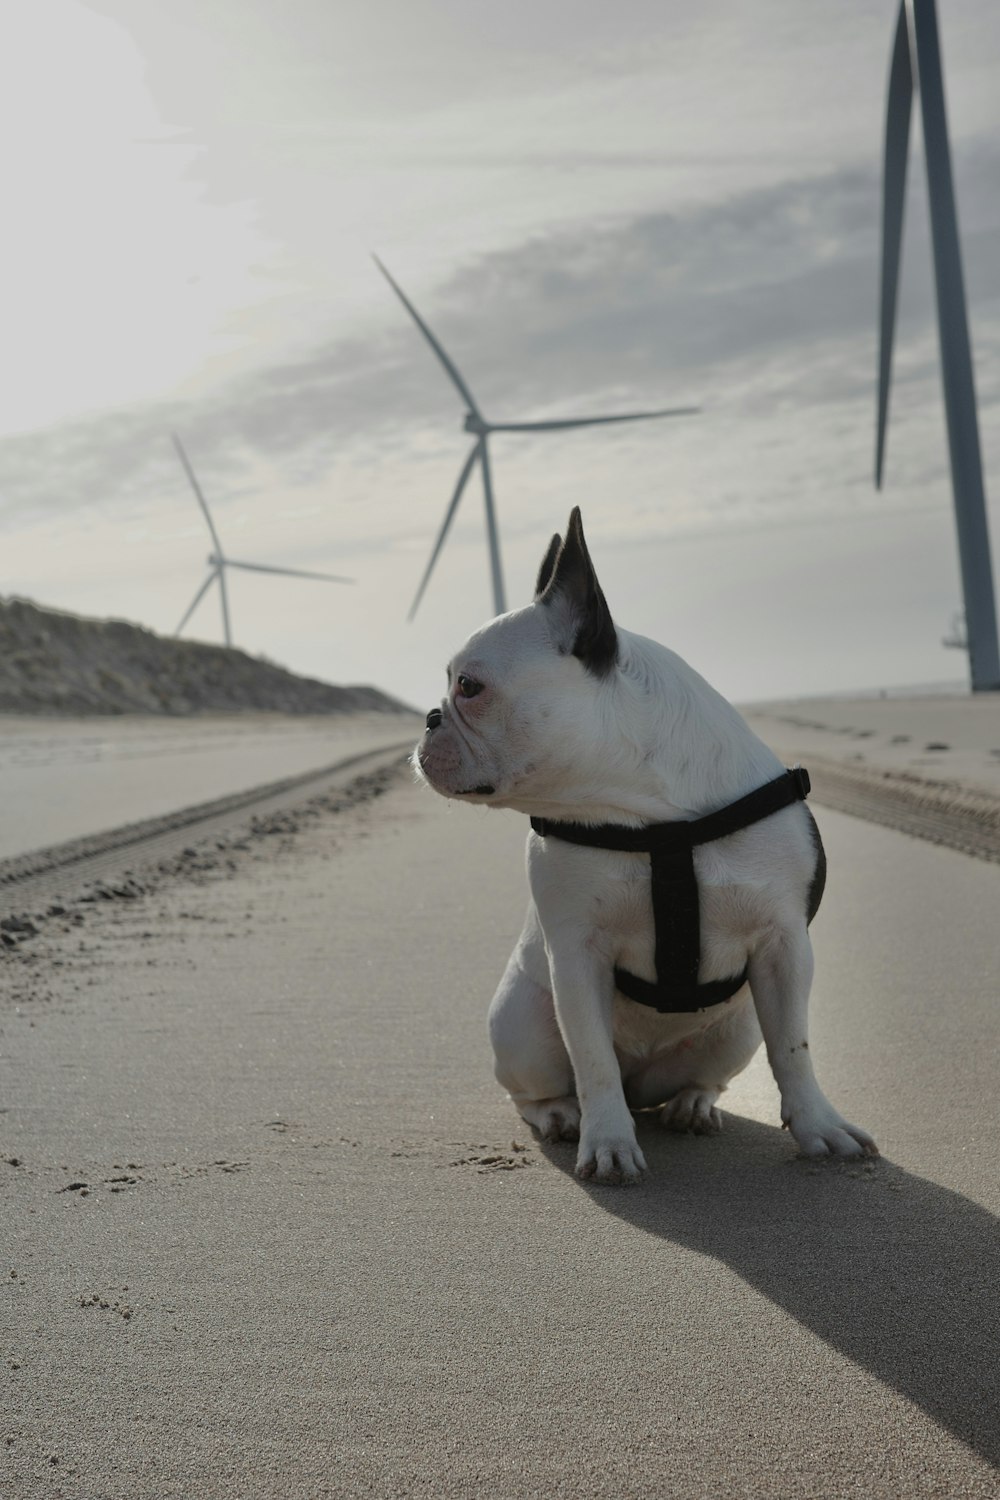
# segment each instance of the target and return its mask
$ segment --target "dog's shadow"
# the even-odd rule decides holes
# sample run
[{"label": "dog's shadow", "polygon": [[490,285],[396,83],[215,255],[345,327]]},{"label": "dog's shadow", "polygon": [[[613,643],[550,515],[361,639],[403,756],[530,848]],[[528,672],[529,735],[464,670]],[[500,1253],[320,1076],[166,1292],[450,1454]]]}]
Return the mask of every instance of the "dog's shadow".
[{"label": "dog's shadow", "polygon": [[[722,1136],[685,1139],[671,1136],[652,1121],[640,1121],[639,1135],[651,1174],[637,1189],[579,1184],[604,1210],[647,1232],[723,1262],[746,1282],[833,1347],[909,1399],[985,1459],[1000,1467],[1000,1220],[956,1192],[910,1174],[885,1159],[812,1163],[796,1156],[788,1135],[773,1127],[727,1114]],[[575,1146],[539,1142],[539,1148],[559,1170],[573,1174]]]}]

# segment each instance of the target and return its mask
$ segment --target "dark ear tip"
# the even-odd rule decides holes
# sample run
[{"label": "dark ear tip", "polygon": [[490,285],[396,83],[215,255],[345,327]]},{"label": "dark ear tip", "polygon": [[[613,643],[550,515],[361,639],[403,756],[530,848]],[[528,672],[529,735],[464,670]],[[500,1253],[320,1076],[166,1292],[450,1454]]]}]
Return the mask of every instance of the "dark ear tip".
[{"label": "dark ear tip", "polygon": [[567,606],[573,635],[572,652],[590,672],[601,678],[613,670],[618,658],[617,634],[584,539],[580,508],[575,506],[571,512],[565,538],[560,547],[558,537],[554,537],[539,574],[536,598],[543,606],[558,602]]}]

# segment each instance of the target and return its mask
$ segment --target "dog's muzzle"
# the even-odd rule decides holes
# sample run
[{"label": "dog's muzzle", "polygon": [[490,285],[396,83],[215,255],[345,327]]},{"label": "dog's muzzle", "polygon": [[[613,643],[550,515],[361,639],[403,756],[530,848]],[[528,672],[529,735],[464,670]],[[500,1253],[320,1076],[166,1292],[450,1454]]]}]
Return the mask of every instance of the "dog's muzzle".
[{"label": "dog's muzzle", "polygon": [[[489,784],[481,784],[474,787],[460,789],[448,794],[455,796],[491,796],[495,794],[495,787]],[[443,716],[441,708],[434,708],[426,716],[426,733],[431,733],[440,727],[443,721]]]}]

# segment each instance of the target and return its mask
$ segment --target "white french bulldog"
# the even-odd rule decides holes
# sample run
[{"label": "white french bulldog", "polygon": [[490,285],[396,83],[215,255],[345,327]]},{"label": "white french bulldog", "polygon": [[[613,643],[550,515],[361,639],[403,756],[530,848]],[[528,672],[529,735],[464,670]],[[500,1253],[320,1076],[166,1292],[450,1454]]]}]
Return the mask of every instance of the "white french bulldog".
[{"label": "white french bulldog", "polygon": [[[688,887],[654,891],[652,854],[583,843],[595,828],[601,838],[643,838],[630,830],[705,818],[788,773],[732,707],[672,651],[614,625],[587,550],[578,509],[572,511],[565,540],[554,537],[540,571],[534,603],[488,622],[458,651],[448,668],[448,695],[431,714],[413,761],[430,786],[445,797],[514,810],[544,821],[544,831],[529,833],[527,861],[531,900],[523,930],[489,1010],[497,1077],[526,1121],[548,1139],[579,1139],[577,1174],[603,1182],[636,1180],[646,1168],[630,1110],[659,1108],[664,1125],[707,1133],[721,1128],[716,1102],[731,1078],[747,1066],[763,1037],[781,1096],[781,1118],[804,1154],[849,1156],[878,1150],[868,1132],[845,1121],[819,1089],[808,1050],[807,1007],[814,962],[807,927],[822,892],[825,864],[816,824],[798,798],[723,837],[699,843],[688,856]],[[696,1003],[665,1012],[623,994],[622,984],[657,997],[666,978],[656,970],[672,950],[662,935],[673,919],[669,895],[690,899]],[[731,998],[714,999],[712,983],[730,979]]]}]

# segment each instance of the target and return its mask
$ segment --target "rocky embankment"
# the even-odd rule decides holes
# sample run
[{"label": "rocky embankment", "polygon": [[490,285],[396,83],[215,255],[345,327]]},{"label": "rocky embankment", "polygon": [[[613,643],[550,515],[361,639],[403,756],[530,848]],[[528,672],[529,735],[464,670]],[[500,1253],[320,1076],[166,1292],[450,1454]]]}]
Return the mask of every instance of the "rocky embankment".
[{"label": "rocky embankment", "polygon": [[174,715],[249,710],[295,714],[322,714],[360,711],[398,711],[406,706],[370,686],[339,687],[295,675],[278,666],[235,649],[161,636],[126,621],[92,619],[37,606],[26,599],[0,599],[0,712],[15,714],[114,714],[137,713]]}]

